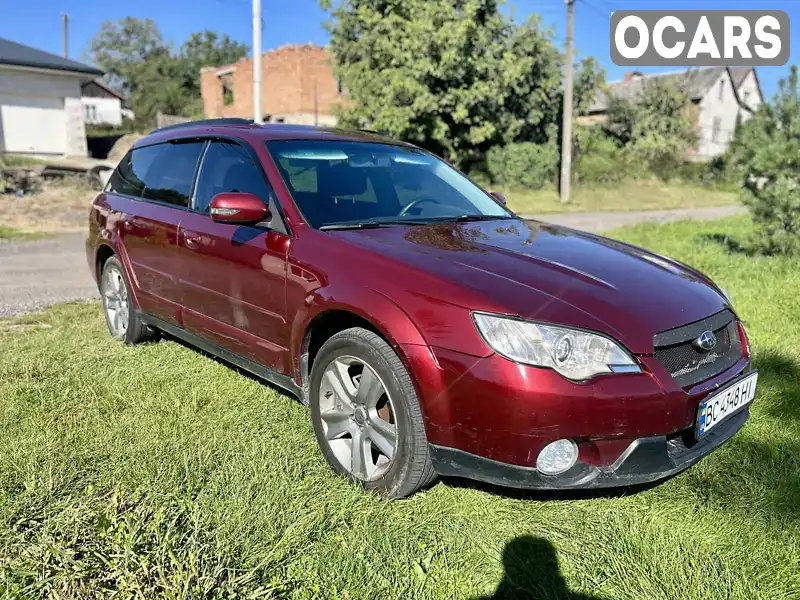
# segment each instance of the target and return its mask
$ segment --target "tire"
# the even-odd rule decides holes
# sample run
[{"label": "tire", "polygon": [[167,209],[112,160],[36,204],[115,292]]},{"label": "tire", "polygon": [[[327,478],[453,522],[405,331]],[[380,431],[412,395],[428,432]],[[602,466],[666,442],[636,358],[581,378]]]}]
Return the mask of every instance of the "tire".
[{"label": "tire", "polygon": [[[429,453],[419,401],[409,373],[395,352],[381,337],[363,328],[351,328],[333,336],[322,345],[313,362],[310,383],[310,413],[317,441],[324,457],[334,471],[345,476],[351,481],[388,498],[406,497],[429,485],[436,477]],[[354,442],[357,450],[359,454],[353,452]]]},{"label": "tire", "polygon": [[112,256],[104,263],[99,284],[103,305],[103,311],[109,331],[112,337],[123,341],[127,344],[136,344],[153,340],[158,337],[158,332],[143,323],[136,313],[133,304],[132,298],[129,292],[130,288],[124,269],[116,257]]}]

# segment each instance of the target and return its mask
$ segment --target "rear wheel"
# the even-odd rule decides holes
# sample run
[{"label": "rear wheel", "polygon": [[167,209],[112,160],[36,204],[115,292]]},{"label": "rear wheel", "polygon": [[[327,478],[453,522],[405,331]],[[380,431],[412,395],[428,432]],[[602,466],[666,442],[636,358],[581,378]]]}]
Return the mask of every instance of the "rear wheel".
[{"label": "rear wheel", "polygon": [[134,344],[148,341],[157,337],[157,332],[145,325],[135,313],[129,292],[129,288],[122,265],[116,257],[110,257],[103,265],[100,284],[100,288],[106,321],[110,333],[113,338],[121,340],[129,344]]},{"label": "rear wheel", "polygon": [[319,350],[312,367],[310,391],[310,405],[312,420],[318,443],[325,458],[334,470],[369,489],[391,498],[405,497],[428,485],[435,477],[429,454],[419,402],[409,374],[397,355],[385,341],[373,332],[360,328],[352,328],[334,335]]}]

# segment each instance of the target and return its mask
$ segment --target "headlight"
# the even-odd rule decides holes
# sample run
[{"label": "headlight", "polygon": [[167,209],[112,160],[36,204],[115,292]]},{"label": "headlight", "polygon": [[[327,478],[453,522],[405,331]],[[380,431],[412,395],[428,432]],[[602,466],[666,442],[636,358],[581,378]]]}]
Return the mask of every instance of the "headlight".
[{"label": "headlight", "polygon": [[613,340],[601,335],[565,327],[542,324],[483,313],[472,313],[477,328],[488,345],[499,354],[511,360],[535,366],[552,368],[570,380],[584,380],[601,373],[635,373],[641,370],[633,358]]}]

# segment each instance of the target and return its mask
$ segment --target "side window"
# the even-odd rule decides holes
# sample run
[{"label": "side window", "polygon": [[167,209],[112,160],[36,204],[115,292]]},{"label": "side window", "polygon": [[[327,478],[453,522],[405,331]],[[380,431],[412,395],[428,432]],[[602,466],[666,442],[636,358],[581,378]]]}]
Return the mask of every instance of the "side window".
[{"label": "side window", "polygon": [[110,178],[107,189],[111,192],[140,198],[145,187],[144,181],[148,171],[161,151],[162,146],[151,146],[129,151],[122,159]]},{"label": "side window", "polygon": [[253,161],[248,151],[240,145],[234,143],[221,141],[212,141],[205,156],[198,181],[194,207],[199,212],[208,212],[210,202],[216,194],[224,192],[245,192],[254,194],[268,204],[270,199],[270,189],[262,174]]},{"label": "side window", "polygon": [[145,188],[142,197],[147,199],[183,207],[188,207],[197,164],[205,142],[190,142],[188,143],[168,143],[146,148],[157,150],[156,159],[144,175]]}]

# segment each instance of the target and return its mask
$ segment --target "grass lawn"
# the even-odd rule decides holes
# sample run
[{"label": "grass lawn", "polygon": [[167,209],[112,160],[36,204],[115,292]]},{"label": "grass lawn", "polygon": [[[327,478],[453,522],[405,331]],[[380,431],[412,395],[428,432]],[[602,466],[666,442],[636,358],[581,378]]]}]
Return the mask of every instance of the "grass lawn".
[{"label": "grass lawn", "polygon": [[306,411],[298,402],[174,341],[127,348],[108,339],[98,303],[61,305],[45,313],[0,322],[0,590],[13,597],[132,597],[451,598],[489,598],[498,588],[509,597],[524,597],[517,585],[536,598],[712,599],[797,598],[800,587],[800,280],[796,260],[728,255],[710,234],[746,235],[749,226],[745,217],[716,222],[645,225],[617,232],[615,236],[682,259],[707,272],[729,291],[749,330],[761,375],[751,421],[730,443],[689,471],[645,492],[611,497],[548,498],[447,481],[406,501],[384,502],[332,475],[317,450]]},{"label": "grass lawn", "polygon": [[24,231],[10,227],[4,226],[0,226],[0,241],[11,240],[16,240],[35,239],[44,235],[40,233],[35,233]]},{"label": "grass lawn", "polygon": [[520,214],[574,212],[637,211],[736,205],[740,203],[737,191],[724,191],[683,183],[665,183],[654,180],[628,181],[612,185],[573,188],[571,203],[566,205],[560,203],[557,190],[553,188],[538,190],[499,190],[504,193],[510,208]]}]

